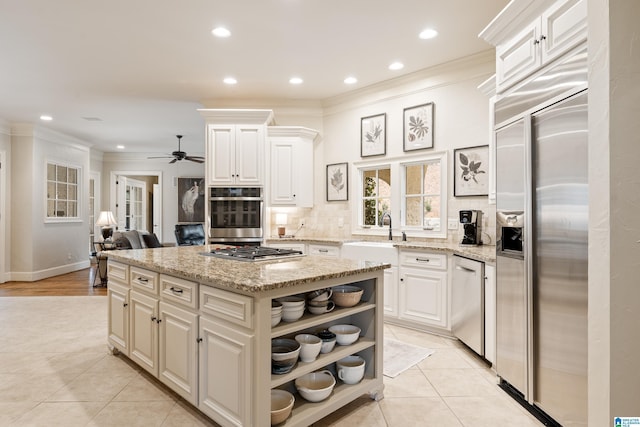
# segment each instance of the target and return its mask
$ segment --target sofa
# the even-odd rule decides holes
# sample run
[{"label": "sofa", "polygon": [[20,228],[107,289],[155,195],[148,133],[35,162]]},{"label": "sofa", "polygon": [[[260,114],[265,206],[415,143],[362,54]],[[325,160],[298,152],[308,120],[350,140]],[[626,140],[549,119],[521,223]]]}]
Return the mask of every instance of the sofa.
[{"label": "sofa", "polygon": [[153,233],[149,233],[148,231],[132,230],[126,231],[114,231],[112,238],[113,245],[115,245],[115,249],[137,249],[156,248],[164,246],[158,241],[157,236]]}]

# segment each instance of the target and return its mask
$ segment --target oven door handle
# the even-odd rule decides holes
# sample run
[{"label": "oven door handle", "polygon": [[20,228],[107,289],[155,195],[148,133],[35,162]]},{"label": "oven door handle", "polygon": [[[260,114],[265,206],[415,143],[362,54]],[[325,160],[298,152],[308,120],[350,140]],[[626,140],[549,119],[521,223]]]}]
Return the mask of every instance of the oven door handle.
[{"label": "oven door handle", "polygon": [[209,200],[212,201],[263,201],[263,197],[210,197]]}]

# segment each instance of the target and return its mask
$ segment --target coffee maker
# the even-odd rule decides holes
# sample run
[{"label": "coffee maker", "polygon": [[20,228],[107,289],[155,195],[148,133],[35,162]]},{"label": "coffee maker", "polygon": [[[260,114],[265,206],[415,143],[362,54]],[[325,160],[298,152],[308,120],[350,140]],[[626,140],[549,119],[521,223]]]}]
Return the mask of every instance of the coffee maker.
[{"label": "coffee maker", "polygon": [[460,210],[459,215],[460,223],[463,223],[464,235],[461,244],[466,245],[482,245],[482,211],[478,210]]}]

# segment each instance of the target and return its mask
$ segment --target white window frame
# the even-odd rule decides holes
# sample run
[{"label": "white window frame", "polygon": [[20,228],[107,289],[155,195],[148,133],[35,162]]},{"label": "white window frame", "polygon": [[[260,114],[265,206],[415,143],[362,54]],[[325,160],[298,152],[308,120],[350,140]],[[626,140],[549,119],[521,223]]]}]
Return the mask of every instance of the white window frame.
[{"label": "white window frame", "polygon": [[[52,159],[45,159],[44,170],[44,205],[43,207],[44,223],[61,223],[82,222],[82,218],[84,209],[82,195],[84,190],[83,185],[83,169],[81,165]],[[77,207],[76,212],[76,216],[68,216],[60,217],[56,216],[52,217],[48,216],[48,202],[50,198],[48,196],[48,169],[49,165],[53,165],[58,166],[75,169],[77,172],[77,180],[76,197],[75,201]],[[71,200],[67,198],[66,200]]]},{"label": "white window frame", "polygon": [[[389,168],[391,175],[391,205],[392,231],[394,238],[405,232],[411,237],[447,239],[448,209],[448,155],[446,151],[426,154],[406,155],[399,157],[358,162],[354,162],[351,171],[351,181],[356,184],[351,186],[351,199],[356,206],[352,210],[352,235],[388,237],[389,226],[363,226],[364,215],[362,199],[364,180],[364,171],[374,169]],[[408,227],[404,224],[405,198],[406,187],[404,166],[409,165],[430,162],[431,161],[440,160],[441,172],[440,192],[441,199],[440,222],[441,226],[439,231],[429,230],[417,227]]]}]

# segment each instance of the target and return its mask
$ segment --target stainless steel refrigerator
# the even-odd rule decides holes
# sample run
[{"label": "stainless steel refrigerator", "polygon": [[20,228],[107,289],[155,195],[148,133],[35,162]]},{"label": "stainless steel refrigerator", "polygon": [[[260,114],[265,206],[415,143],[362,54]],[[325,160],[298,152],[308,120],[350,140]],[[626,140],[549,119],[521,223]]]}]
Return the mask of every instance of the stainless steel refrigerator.
[{"label": "stainless steel refrigerator", "polygon": [[497,291],[497,338],[496,369],[504,388],[541,417],[548,416],[563,426],[587,425],[587,238],[588,230],[587,127],[586,51],[580,51],[560,62],[556,66],[502,97],[496,104],[496,210],[497,252],[496,269]]}]

